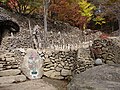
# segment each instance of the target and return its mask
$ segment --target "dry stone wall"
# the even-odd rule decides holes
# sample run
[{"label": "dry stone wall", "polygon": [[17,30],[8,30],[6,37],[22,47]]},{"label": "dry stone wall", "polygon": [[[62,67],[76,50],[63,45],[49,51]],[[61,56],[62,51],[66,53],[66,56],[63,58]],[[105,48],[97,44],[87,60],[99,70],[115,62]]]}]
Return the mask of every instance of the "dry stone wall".
[{"label": "dry stone wall", "polygon": [[16,69],[20,67],[17,65],[19,65],[15,58],[15,54],[13,53],[7,53],[0,56],[0,70],[5,70],[12,69]]},{"label": "dry stone wall", "polygon": [[48,52],[50,53],[46,52],[46,58],[44,62],[44,75],[51,78],[60,79],[67,79],[70,75],[71,77],[74,66],[74,61],[76,61],[77,53],[78,52],[74,50],[72,51],[60,51]]},{"label": "dry stone wall", "polygon": [[74,61],[74,65],[73,74],[79,74],[79,73],[84,71],[88,69],[93,67],[94,65],[94,61],[91,57],[90,55],[90,51],[89,48],[84,49],[86,48],[79,48],[77,54],[77,58],[75,62]]},{"label": "dry stone wall", "polygon": [[[79,72],[77,71],[81,71],[79,73],[85,71],[87,69],[92,67],[93,65],[93,63],[90,58],[88,54],[87,56],[88,53],[85,54],[87,55],[85,59],[84,57],[85,57],[84,52],[83,54],[79,53],[81,50],[73,50],[63,51],[50,49],[47,49],[43,50],[37,50],[37,51],[39,55],[44,61],[43,69],[44,73],[44,76],[51,78],[58,79],[68,79],[72,77],[72,74],[77,73]],[[24,58],[26,54],[26,50],[28,50],[23,48],[19,48],[13,51],[15,53],[9,53],[9,58],[8,56],[7,58],[8,54],[3,55],[1,56],[2,60],[4,60],[5,63],[10,63],[12,64],[7,64],[7,66],[3,64],[1,64],[1,67],[5,67],[7,68],[2,70],[16,69],[20,69],[21,71],[21,65],[23,62]],[[83,63],[78,63],[78,62],[82,62]],[[81,70],[81,68],[85,68],[83,69]],[[14,63],[13,61],[14,59]],[[83,59],[84,58],[84,61]]]},{"label": "dry stone wall", "polygon": [[[71,78],[73,74],[77,74],[86,70],[90,68],[94,67],[95,59],[100,58],[104,61],[102,62],[108,64],[113,63],[119,63],[119,58],[120,52],[119,48],[119,38],[114,38],[116,39],[99,40],[95,40],[91,48],[90,49],[92,49],[94,54],[95,58],[91,58],[91,53],[89,49],[89,48],[80,48],[76,50],[61,50],[63,51],[56,49],[58,50],[52,49],[44,49],[38,50],[36,49],[39,55],[44,61],[44,66],[43,64],[44,72],[44,76],[56,79],[67,79]],[[0,70],[2,71],[6,70],[17,69],[21,68],[20,66],[23,61],[24,57],[26,54],[26,52],[27,48],[15,48],[17,49],[13,49],[12,53],[1,54],[0,66]],[[103,57],[105,53],[105,55],[107,56]],[[118,43],[116,43],[117,41]]]},{"label": "dry stone wall", "polygon": [[108,64],[119,64],[120,62],[120,37],[114,37],[116,38],[103,39],[99,39],[95,40],[91,48],[91,56],[95,59],[99,58],[102,59],[102,62]]},{"label": "dry stone wall", "polygon": [[0,84],[12,83],[17,82],[21,82],[26,80],[26,77],[22,74],[20,69],[19,68],[19,64],[15,58],[15,53],[5,53],[7,54],[0,55]]}]

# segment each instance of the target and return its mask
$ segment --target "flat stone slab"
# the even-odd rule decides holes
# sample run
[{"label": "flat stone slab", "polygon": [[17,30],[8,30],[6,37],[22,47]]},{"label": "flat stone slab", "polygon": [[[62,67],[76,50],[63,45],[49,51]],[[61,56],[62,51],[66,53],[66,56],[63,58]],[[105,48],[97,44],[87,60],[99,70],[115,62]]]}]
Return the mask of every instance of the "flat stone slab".
[{"label": "flat stone slab", "polygon": [[22,82],[26,80],[26,76],[22,75],[19,75],[15,76],[10,76],[0,77],[0,84],[8,84],[16,82]]},{"label": "flat stone slab", "polygon": [[20,74],[22,72],[18,69],[9,69],[11,70],[6,70],[0,71],[0,76],[14,76]]},{"label": "flat stone slab", "polygon": [[32,48],[26,50],[26,54],[24,58],[23,63],[21,65],[21,69],[24,74],[30,79],[37,79],[42,77],[43,73],[43,69],[42,64],[43,66],[43,61],[41,57],[39,55],[35,49],[30,49]]}]

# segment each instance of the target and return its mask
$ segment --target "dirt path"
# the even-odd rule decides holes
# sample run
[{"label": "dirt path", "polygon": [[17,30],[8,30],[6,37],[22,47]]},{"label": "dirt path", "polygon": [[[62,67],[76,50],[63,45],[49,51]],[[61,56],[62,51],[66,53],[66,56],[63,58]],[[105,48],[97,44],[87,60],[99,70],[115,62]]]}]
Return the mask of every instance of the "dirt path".
[{"label": "dirt path", "polygon": [[52,79],[45,77],[43,77],[43,79],[44,81],[49,83],[50,84],[51,84],[59,90],[67,90],[68,81],[64,80],[60,80]]},{"label": "dirt path", "polygon": [[25,82],[20,83],[6,84],[0,85],[0,90],[67,90],[66,87],[68,83],[66,82],[68,81],[58,80],[51,79],[44,77],[42,79],[34,80],[29,80]]}]

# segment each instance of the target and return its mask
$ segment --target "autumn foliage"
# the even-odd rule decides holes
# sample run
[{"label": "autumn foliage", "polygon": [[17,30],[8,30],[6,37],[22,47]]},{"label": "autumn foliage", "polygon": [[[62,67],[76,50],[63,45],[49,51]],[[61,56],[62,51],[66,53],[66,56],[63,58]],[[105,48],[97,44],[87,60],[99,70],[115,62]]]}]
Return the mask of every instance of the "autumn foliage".
[{"label": "autumn foliage", "polygon": [[41,4],[42,0],[4,0],[1,2],[5,4],[3,5],[6,5],[10,10],[20,14],[26,15],[27,14],[31,14],[35,12],[35,10],[39,8]]},{"label": "autumn foliage", "polygon": [[69,0],[61,0],[57,2],[52,2],[49,8],[49,17],[51,17],[53,19],[59,20],[69,23],[74,26],[81,28],[82,28],[85,23],[86,23],[87,19],[87,17],[81,15],[79,11],[80,11],[80,8],[78,4],[76,3],[71,3],[67,1]]}]

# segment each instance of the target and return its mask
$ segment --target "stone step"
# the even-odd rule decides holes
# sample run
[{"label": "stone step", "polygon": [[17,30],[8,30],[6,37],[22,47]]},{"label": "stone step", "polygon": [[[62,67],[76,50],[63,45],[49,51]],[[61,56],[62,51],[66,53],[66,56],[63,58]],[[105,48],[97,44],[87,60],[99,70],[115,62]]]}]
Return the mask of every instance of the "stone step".
[{"label": "stone step", "polygon": [[23,75],[19,75],[15,76],[10,76],[0,77],[0,84],[8,84],[18,82],[22,82],[26,80],[26,77]]},{"label": "stone step", "polygon": [[20,74],[22,72],[18,69],[9,69],[11,70],[6,70],[0,71],[0,75],[1,77],[6,76],[14,76]]}]

